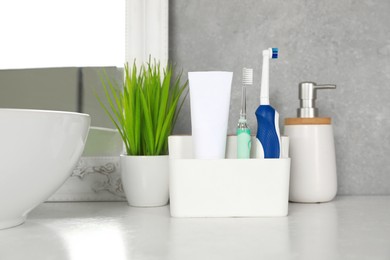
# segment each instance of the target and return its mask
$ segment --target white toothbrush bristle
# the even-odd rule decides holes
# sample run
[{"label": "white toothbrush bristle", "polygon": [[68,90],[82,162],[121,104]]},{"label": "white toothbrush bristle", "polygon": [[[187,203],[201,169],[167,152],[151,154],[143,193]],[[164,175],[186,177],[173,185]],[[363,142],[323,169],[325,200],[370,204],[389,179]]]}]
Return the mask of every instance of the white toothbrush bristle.
[{"label": "white toothbrush bristle", "polygon": [[245,85],[252,85],[253,83],[253,69],[249,68],[243,68],[242,84],[243,83]]}]

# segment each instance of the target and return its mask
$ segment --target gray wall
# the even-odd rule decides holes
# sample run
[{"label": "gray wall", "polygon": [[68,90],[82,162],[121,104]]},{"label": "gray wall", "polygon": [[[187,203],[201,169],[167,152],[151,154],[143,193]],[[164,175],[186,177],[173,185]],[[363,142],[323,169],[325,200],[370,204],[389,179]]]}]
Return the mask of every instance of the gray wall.
[{"label": "gray wall", "polygon": [[[317,104],[320,109],[320,116],[331,116],[333,121],[336,146],[339,189],[339,194],[390,194],[390,111],[390,0],[369,1],[333,0],[319,1],[243,0],[239,1],[225,0],[206,1],[202,0],[170,0],[170,58],[186,72],[200,70],[226,70],[234,72],[229,128],[230,133],[234,134],[239,112],[241,71],[242,67],[253,67],[255,71],[255,86],[247,91],[249,98],[248,105],[249,120],[253,133],[256,129],[256,122],[254,112],[257,107],[261,74],[261,51],[269,47],[279,47],[280,55],[278,60],[271,61],[271,104],[281,113],[281,124],[285,117],[294,117],[298,106],[297,93],[298,83],[302,81],[313,81],[319,83],[337,83],[337,90],[327,90],[319,93]],[[179,133],[191,133],[189,105],[188,99],[175,131]]]}]

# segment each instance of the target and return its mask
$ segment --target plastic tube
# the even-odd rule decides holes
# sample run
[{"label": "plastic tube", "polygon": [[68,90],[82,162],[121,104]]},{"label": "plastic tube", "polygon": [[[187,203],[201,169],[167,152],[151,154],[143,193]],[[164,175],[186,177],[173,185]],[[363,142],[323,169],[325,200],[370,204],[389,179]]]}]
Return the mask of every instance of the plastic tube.
[{"label": "plastic tube", "polygon": [[206,71],[202,72],[188,72],[190,95],[192,132],[193,140],[193,154],[195,159],[221,159],[225,158],[227,133],[232,80],[233,72],[215,71]]}]

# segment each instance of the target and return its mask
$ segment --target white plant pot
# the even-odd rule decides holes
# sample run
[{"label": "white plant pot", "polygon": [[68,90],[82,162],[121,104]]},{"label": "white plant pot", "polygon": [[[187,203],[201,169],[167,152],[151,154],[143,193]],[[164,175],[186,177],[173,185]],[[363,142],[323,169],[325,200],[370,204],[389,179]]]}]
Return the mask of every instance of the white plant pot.
[{"label": "white plant pot", "polygon": [[162,206],[168,204],[169,194],[169,173],[168,168],[169,156],[165,155],[161,156],[135,156],[121,155],[120,159],[121,165],[121,174],[123,187],[126,195],[127,200],[130,206],[141,207],[149,207]]}]

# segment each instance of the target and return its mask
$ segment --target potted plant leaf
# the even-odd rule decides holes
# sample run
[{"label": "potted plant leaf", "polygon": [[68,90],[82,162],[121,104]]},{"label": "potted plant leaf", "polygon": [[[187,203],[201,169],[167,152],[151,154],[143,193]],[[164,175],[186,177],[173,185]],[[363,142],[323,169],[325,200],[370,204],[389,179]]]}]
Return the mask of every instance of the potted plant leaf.
[{"label": "potted plant leaf", "polygon": [[[129,205],[144,207],[167,205],[169,197],[168,182],[168,137],[172,131],[184,101],[188,93],[188,82],[181,83],[181,74],[174,78],[172,65],[168,65],[161,71],[159,63],[150,61],[138,68],[134,62],[131,69],[126,63],[124,82],[122,88],[105,73],[101,79],[107,101],[106,106],[98,96],[97,97],[103,108],[121,135],[126,152],[120,157],[122,182]],[[185,98],[181,97],[185,91]]]}]

